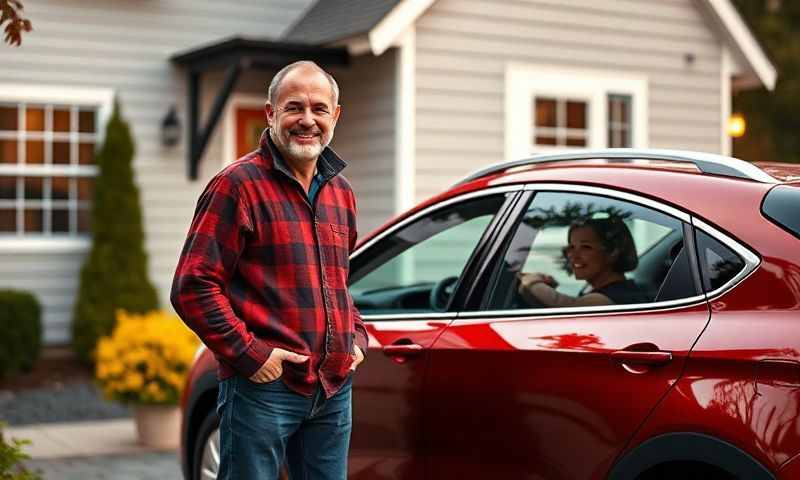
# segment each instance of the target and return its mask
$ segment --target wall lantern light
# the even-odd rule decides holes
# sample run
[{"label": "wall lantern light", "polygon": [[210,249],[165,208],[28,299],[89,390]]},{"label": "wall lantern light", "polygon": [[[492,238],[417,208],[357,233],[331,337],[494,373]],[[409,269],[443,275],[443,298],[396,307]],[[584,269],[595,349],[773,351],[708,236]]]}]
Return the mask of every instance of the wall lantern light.
[{"label": "wall lantern light", "polygon": [[173,147],[180,141],[181,133],[181,126],[176,111],[176,109],[173,105],[162,121],[161,126],[161,139],[163,147]]},{"label": "wall lantern light", "polygon": [[746,130],[746,122],[744,116],[740,113],[734,113],[729,117],[727,128],[727,132],[730,137],[737,138],[741,137],[745,134]]}]

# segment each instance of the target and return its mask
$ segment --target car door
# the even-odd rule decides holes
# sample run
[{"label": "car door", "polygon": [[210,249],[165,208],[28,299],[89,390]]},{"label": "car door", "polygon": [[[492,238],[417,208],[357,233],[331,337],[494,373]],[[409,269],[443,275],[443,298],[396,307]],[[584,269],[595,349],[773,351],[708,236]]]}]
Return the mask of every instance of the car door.
[{"label": "car door", "polygon": [[464,196],[429,207],[388,229],[357,251],[351,259],[350,292],[368,330],[369,346],[367,356],[354,376],[353,425],[350,453],[349,478],[370,479],[421,479],[424,474],[424,452],[422,446],[422,386],[430,347],[455,316],[455,305],[450,301],[463,281],[462,277],[490,239],[495,226],[518,194],[506,188]]},{"label": "car door", "polygon": [[[425,381],[428,478],[486,478],[577,479],[604,478],[610,465],[643,420],[680,375],[689,350],[709,320],[709,310],[700,289],[690,235],[688,215],[667,206],[622,192],[583,186],[541,185],[529,188],[529,202],[492,262],[495,267],[474,281],[482,285],[466,303],[473,311],[461,313],[433,344]],[[586,267],[566,259],[562,250],[577,227],[588,222],[616,224],[619,232],[629,231],[633,246],[612,248],[609,252],[635,250],[635,264],[620,268],[627,280],[616,283],[636,292],[616,292],[610,304],[588,306],[532,304],[520,295],[520,274],[537,272],[553,277],[558,283],[555,292],[575,298],[586,295],[586,283],[573,277]]]}]

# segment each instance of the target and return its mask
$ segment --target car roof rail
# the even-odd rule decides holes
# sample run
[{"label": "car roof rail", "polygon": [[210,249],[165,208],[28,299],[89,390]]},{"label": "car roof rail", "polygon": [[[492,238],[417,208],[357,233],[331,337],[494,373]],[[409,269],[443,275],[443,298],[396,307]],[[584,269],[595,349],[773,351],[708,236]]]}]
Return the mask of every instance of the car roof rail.
[{"label": "car roof rail", "polygon": [[620,162],[632,162],[636,160],[653,160],[694,164],[702,173],[746,179],[764,183],[780,183],[779,181],[751,163],[739,159],[708,153],[677,150],[657,149],[610,148],[609,149],[577,150],[537,155],[524,159],[499,163],[477,170],[458,182],[455,186],[461,185],[477,179],[517,167],[548,163],[564,162],[578,160],[603,159],[610,159]]}]

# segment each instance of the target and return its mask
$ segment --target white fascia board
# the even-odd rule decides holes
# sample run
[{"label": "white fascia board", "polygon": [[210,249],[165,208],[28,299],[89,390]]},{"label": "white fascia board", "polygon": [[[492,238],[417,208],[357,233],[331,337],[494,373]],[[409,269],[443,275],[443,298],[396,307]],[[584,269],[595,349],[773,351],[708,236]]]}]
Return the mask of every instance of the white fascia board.
[{"label": "white fascia board", "polygon": [[706,4],[718,23],[723,28],[725,36],[729,38],[735,50],[744,60],[763,86],[770,90],[774,89],[777,77],[777,71],[735,8],[729,0],[701,0],[702,3]]},{"label": "white fascia board", "polygon": [[337,47],[342,46],[347,48],[350,55],[355,56],[359,56],[372,51],[368,36],[366,34],[362,34],[347,38],[333,43],[331,46]]},{"label": "white fascia board", "polygon": [[394,187],[395,191],[394,206],[395,215],[413,207],[415,200],[415,191],[416,161],[415,157],[416,147],[415,131],[416,127],[415,75],[416,61],[416,39],[415,28],[413,23],[400,38],[401,42],[396,56],[395,97],[395,119],[396,127],[395,132]]},{"label": "white fascia board", "polygon": [[381,55],[382,53],[393,45],[397,44],[398,39],[408,31],[409,27],[413,25],[417,18],[421,15],[433,4],[435,0],[403,0],[390,11],[368,34],[369,41],[372,51],[375,56]]}]

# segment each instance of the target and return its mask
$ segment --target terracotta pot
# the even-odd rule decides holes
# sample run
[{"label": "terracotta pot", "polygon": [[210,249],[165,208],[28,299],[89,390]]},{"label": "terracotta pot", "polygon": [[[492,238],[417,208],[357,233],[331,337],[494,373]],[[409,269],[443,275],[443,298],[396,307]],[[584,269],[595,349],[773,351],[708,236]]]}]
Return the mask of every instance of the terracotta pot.
[{"label": "terracotta pot", "polygon": [[180,410],[178,406],[164,405],[136,405],[134,408],[134,415],[138,438],[138,442],[145,446],[162,449],[174,449],[178,447],[180,435]]}]

